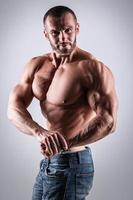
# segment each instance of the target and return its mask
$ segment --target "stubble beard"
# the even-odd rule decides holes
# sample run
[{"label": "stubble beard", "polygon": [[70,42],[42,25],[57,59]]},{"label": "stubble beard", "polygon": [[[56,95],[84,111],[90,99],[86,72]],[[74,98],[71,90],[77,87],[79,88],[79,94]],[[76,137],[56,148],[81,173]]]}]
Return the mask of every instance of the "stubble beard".
[{"label": "stubble beard", "polygon": [[59,54],[61,56],[66,56],[70,55],[72,51],[73,51],[76,46],[76,36],[75,39],[70,49],[66,48],[64,48],[61,50],[55,46],[53,45],[51,41],[49,41],[51,46],[53,50]]}]

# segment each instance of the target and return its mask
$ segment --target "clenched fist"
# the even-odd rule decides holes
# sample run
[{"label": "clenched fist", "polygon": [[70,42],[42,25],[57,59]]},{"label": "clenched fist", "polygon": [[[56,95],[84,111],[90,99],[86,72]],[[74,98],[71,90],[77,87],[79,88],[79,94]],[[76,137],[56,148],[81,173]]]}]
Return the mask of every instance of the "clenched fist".
[{"label": "clenched fist", "polygon": [[38,140],[39,138],[40,144],[41,152],[44,156],[48,157],[52,157],[54,155],[58,153],[62,150],[66,150],[70,147],[68,147],[68,143],[64,136],[57,131],[46,131],[45,134],[40,134]]}]

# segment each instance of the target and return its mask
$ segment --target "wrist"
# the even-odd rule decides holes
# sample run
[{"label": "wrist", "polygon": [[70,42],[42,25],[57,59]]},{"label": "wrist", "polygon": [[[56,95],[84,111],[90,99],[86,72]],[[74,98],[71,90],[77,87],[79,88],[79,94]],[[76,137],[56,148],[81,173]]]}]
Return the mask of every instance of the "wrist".
[{"label": "wrist", "polygon": [[46,130],[38,124],[36,122],[36,124],[32,131],[34,137],[35,137],[40,143],[42,139],[42,135],[43,137],[47,131],[48,130]]}]

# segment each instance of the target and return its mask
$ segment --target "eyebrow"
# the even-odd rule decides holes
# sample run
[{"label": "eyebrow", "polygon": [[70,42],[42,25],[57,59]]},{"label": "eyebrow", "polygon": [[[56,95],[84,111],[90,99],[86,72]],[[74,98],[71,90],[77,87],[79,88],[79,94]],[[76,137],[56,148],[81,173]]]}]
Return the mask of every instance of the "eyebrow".
[{"label": "eyebrow", "polygon": [[[71,26],[67,26],[62,29],[65,30],[69,28],[73,28],[73,26],[69,25]],[[55,28],[54,30],[54,28],[50,30],[50,32],[53,31],[60,31],[60,30]]]}]

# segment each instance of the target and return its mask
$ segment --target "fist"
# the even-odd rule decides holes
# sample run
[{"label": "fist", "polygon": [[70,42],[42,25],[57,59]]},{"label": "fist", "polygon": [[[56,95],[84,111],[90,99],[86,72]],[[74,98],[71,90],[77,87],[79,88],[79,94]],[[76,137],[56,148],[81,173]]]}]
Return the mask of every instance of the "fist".
[{"label": "fist", "polygon": [[68,148],[68,143],[66,139],[63,135],[56,131],[49,131],[49,134],[45,135],[45,137],[41,139],[40,143],[41,151],[42,154],[47,157],[51,157],[56,154],[60,152],[62,150],[67,150]]}]

